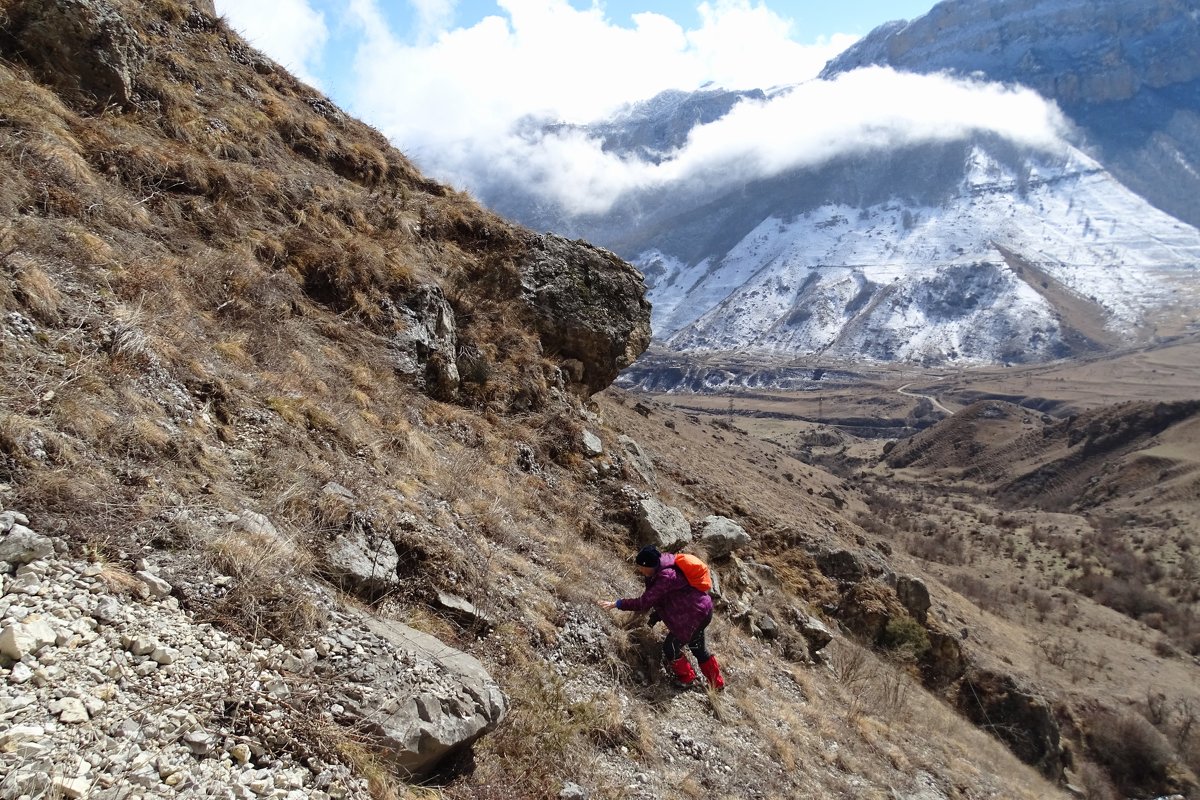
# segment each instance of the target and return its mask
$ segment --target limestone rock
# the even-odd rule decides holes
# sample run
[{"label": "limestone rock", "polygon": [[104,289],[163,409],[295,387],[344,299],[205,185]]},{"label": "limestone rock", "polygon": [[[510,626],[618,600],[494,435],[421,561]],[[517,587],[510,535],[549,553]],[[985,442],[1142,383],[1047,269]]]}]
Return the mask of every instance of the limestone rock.
[{"label": "limestone rock", "polygon": [[582,433],[582,439],[583,451],[585,456],[591,458],[597,457],[603,454],[604,450],[602,441],[599,437],[590,431],[584,430]]},{"label": "limestone rock", "polygon": [[379,536],[369,536],[360,527],[352,526],[350,530],[339,536],[329,547],[326,558],[326,570],[333,581],[345,587],[366,595],[387,591],[398,583],[397,570],[399,559],[395,546],[389,539]]},{"label": "limestone rock", "polygon": [[878,578],[889,584],[895,582],[894,574],[885,560],[878,554],[872,551],[855,551],[844,549],[821,548],[814,553],[814,558],[821,572],[829,577],[844,583],[855,583],[871,578]]},{"label": "limestone rock", "polygon": [[619,440],[625,458],[629,464],[648,486],[657,488],[657,476],[652,461],[637,441],[625,435],[620,435]]},{"label": "limestone rock", "polygon": [[0,632],[0,653],[17,662],[27,655],[35,655],[44,648],[54,644],[57,638],[55,632],[45,621],[28,619],[27,621],[14,623],[5,626]]},{"label": "limestone rock", "polygon": [[690,527],[682,512],[676,508],[669,506],[654,498],[646,498],[638,502],[635,510],[636,528],[642,544],[653,544],[661,550],[672,550],[680,548],[692,541]]},{"label": "limestone rock", "polygon": [[10,9],[22,54],[30,60],[48,82],[68,91],[82,90],[103,103],[129,104],[133,99],[133,89],[137,74],[147,60],[147,49],[134,28],[105,0],[24,0]]},{"label": "limestone rock", "polygon": [[697,539],[705,547],[710,559],[720,559],[728,557],[735,551],[748,545],[751,540],[749,535],[739,524],[725,517],[716,515],[707,517],[702,522]]},{"label": "limestone rock", "polygon": [[239,515],[233,517],[232,521],[235,529],[251,535],[262,536],[270,538],[279,538],[279,533],[268,517],[253,511],[245,510]]},{"label": "limestone rock", "polygon": [[38,534],[21,524],[16,522],[9,515],[7,531],[0,535],[0,560],[12,564],[24,564],[50,556],[54,551],[53,542],[48,538]]},{"label": "limestone rock", "polygon": [[438,591],[435,596],[439,606],[456,617],[464,624],[470,627],[478,626],[487,629],[494,627],[494,620],[488,615],[480,610],[474,605],[465,599],[456,595]]},{"label": "limestone rock", "polygon": [[374,634],[418,662],[435,665],[439,680],[413,692],[401,685],[404,678],[403,665],[380,665],[402,670],[394,679],[378,679],[375,690],[360,703],[350,696],[341,699],[379,739],[399,770],[419,777],[447,755],[469,745],[476,739],[499,725],[507,711],[506,702],[497,684],[475,658],[445,645],[435,638],[397,622],[362,615],[360,622]]},{"label": "limestone rock", "polygon": [[461,379],[457,366],[457,333],[455,316],[441,288],[436,285],[431,284],[418,287],[399,304],[389,308],[400,331],[390,342],[395,355],[395,367],[397,371],[410,377],[434,397],[449,398],[457,391]]},{"label": "limestone rock", "polygon": [[643,278],[634,268],[611,253],[581,241],[570,241],[555,234],[531,236],[527,255],[519,265],[523,301],[531,312],[545,351],[566,359],[576,359],[583,364],[583,384],[589,395],[610,385],[620,370],[633,362],[650,344],[650,307]]},{"label": "limestone rock", "polygon": [[833,633],[822,621],[808,614],[798,613],[796,622],[798,630],[807,643],[810,657],[815,657],[817,653],[832,641]]},{"label": "limestone rock", "polygon": [[155,598],[163,598],[169,596],[172,590],[172,585],[162,578],[147,570],[141,570],[136,573],[135,577],[148,588],[150,595]]}]

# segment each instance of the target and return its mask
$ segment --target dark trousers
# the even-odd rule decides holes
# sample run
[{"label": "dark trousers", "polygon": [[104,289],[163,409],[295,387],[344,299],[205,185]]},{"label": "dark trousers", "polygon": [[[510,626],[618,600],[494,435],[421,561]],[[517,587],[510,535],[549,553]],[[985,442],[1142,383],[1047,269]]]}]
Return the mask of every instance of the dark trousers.
[{"label": "dark trousers", "polygon": [[[705,639],[705,631],[712,619],[711,614],[700,626],[686,645],[696,659],[699,664],[711,659],[711,654],[707,651]],[[669,632],[662,646],[664,657],[667,662],[673,662],[679,659],[682,654],[682,649],[686,644]]]}]

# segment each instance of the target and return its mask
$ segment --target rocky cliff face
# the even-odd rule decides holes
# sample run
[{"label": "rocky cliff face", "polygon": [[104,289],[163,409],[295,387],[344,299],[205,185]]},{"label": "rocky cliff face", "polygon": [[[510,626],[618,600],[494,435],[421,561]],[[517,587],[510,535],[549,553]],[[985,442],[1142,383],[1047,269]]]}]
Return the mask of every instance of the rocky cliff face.
[{"label": "rocky cliff face", "polygon": [[1200,5],[1190,0],[1107,0],[1093,3],[1037,0],[993,0],[986,2],[951,0],[937,4],[927,15],[907,23],[893,23],[876,30],[828,64],[821,76],[828,78],[865,65],[887,65],[904,71],[979,73],[991,80],[1024,84],[1057,101],[1079,126],[1103,162],[1124,182],[1164,210],[1194,225],[1200,224],[1199,185],[1196,177],[1200,154]]},{"label": "rocky cliff face", "polygon": [[909,23],[892,23],[877,29],[829,63],[821,75],[826,78],[866,65],[884,65],[907,71],[932,72],[947,70],[965,73],[977,70],[994,79],[1026,84],[1068,108],[1131,100],[1138,92],[1158,90],[1200,79],[1200,6],[1186,0],[1104,0],[1100,2],[1029,0],[948,0],[933,7],[928,14]]}]

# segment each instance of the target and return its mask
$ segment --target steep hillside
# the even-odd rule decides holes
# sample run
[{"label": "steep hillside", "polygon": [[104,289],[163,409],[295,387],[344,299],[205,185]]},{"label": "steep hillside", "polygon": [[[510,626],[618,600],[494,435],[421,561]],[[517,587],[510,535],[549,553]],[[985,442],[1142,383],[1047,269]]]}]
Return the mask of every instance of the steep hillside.
[{"label": "steep hillside", "polygon": [[[378,135],[248,47],[200,2],[108,0],[8,0],[0,4],[0,751],[0,797],[622,798],[846,796],[916,800],[1062,797],[1066,780],[1105,789],[1092,753],[1115,757],[1114,775],[1141,751],[1095,748],[1072,716],[1042,699],[1033,671],[996,656],[1021,635],[986,617],[965,636],[958,616],[981,612],[865,527],[867,493],[735,428],[602,388],[649,343],[649,316],[641,276],[609,252],[515,226],[422,176]],[[673,690],[659,669],[659,631],[594,603],[639,592],[628,558],[647,539],[704,554],[718,578],[718,613],[709,637],[730,681],[726,693]],[[1190,789],[1194,781],[1175,751],[1140,783],[1155,790]],[[1180,660],[1155,655],[1154,674],[1189,674]]]}]

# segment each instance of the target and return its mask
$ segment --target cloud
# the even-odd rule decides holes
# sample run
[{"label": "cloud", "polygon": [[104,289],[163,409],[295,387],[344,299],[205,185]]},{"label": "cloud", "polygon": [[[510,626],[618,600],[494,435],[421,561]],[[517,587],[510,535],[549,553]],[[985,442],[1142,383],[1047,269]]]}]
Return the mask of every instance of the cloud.
[{"label": "cloud", "polygon": [[[896,148],[922,141],[946,141],[985,130],[1042,150],[1058,147],[1067,125],[1060,111],[1029,90],[943,76],[917,76],[880,68],[862,69],[825,82],[814,78],[823,65],[854,40],[842,35],[810,46],[797,43],[792,21],[750,0],[716,0],[698,5],[700,23],[692,30],[659,13],[639,13],[623,26],[608,20],[600,2],[580,11],[565,0],[497,0],[498,13],[467,27],[446,28],[455,0],[411,0],[420,31],[406,39],[390,28],[380,0],[336,0],[341,22],[353,29],[356,43],[349,97],[336,98],[385,134],[432,176],[485,197],[510,184],[574,214],[603,213],[626,193],[675,186],[754,180],[864,150]],[[671,89],[693,90],[707,83],[734,89],[792,86],[762,102],[743,102],[724,118],[693,130],[685,146],[657,165],[604,152],[599,142],[570,127],[546,135],[540,125],[549,122],[585,123],[607,118],[623,106]],[[276,59],[310,65],[325,38],[324,18],[302,0],[239,4],[223,0],[233,24],[247,29]]]},{"label": "cloud", "polygon": [[306,0],[276,0],[248,2],[241,0],[216,0],[216,10],[253,45],[281,64],[303,81],[319,87],[321,82],[315,77],[316,67],[329,36],[329,31],[323,14],[314,9]]},{"label": "cloud", "polygon": [[[376,0],[352,0],[350,7],[364,34],[356,59],[356,84],[351,107],[436,172],[452,168],[459,147],[507,135],[516,121],[528,116],[582,123],[605,116],[626,103],[650,97],[668,88],[695,88],[708,81],[727,86],[766,86],[795,82],[815,75],[823,64],[852,41],[849,37],[805,47],[790,39],[791,23],[766,8],[738,0],[700,5],[701,25],[690,31],[664,15],[647,12],[634,15],[628,27],[610,23],[599,6],[577,11],[565,0],[499,0],[500,14],[485,18],[471,27],[444,31],[430,44],[411,46],[388,29]],[[754,47],[744,45],[749,34]]]},{"label": "cloud", "polygon": [[1047,152],[1061,149],[1069,124],[1058,108],[1029,89],[939,75],[914,75],[876,66],[845,74],[832,81],[811,80],[762,101],[743,101],[722,119],[693,129],[685,145],[666,159],[653,164],[603,151],[601,143],[577,129],[531,137],[506,134],[479,140],[468,139],[438,153],[445,163],[479,191],[514,183],[573,214],[604,213],[625,193],[672,187],[703,185],[710,189],[765,178],[799,168],[816,166],[837,157],[874,150],[889,151],[919,143],[958,140],[980,132],[991,132],[1019,144]]}]

